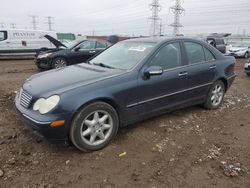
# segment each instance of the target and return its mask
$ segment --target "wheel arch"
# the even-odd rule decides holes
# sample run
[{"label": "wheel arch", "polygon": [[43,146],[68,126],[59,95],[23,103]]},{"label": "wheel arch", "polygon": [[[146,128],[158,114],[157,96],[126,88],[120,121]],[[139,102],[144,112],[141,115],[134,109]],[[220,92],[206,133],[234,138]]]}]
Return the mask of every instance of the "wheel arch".
[{"label": "wheel arch", "polygon": [[97,102],[103,102],[108,104],[114,108],[117,113],[117,114],[120,122],[120,108],[118,104],[112,99],[107,97],[99,97],[101,98],[97,98],[90,100],[83,104],[79,107],[78,108],[74,113],[71,119],[71,123],[75,117],[82,109],[91,104]]},{"label": "wheel arch", "polygon": [[[112,99],[107,97],[99,97],[101,98],[96,98],[89,101],[83,104],[79,107],[78,108],[74,113],[71,118],[70,121],[72,123],[74,119],[82,109],[91,104],[97,102],[103,102],[108,104],[114,108],[117,113],[119,121],[119,125],[120,123],[120,116],[119,109],[120,109],[116,102]],[[68,133],[68,139],[71,144],[70,133],[69,131],[68,131],[69,135]],[[71,125],[72,126],[70,123],[70,127],[69,125],[68,130],[70,130]]]},{"label": "wheel arch", "polygon": [[218,81],[222,81],[224,83],[225,89],[225,93],[228,89],[228,82],[226,78],[222,77],[218,79]]}]

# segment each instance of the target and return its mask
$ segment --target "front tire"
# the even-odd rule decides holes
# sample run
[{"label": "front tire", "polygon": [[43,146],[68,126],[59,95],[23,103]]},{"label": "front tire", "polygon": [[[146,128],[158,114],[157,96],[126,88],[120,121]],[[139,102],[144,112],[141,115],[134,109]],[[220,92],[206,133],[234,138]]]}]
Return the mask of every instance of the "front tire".
[{"label": "front tire", "polygon": [[93,151],[101,149],[109,144],[112,139],[116,136],[118,130],[119,124],[119,119],[116,110],[110,105],[106,103],[102,102],[95,102],[83,108],[75,117],[72,122],[70,130],[70,138],[75,147],[82,151]]},{"label": "front tire", "polygon": [[219,80],[217,81],[216,81],[210,89],[208,94],[207,97],[205,104],[204,102],[204,107],[208,109],[215,109],[219,108],[219,107],[222,103],[224,98],[225,92],[225,86],[223,82]]},{"label": "front tire", "polygon": [[55,58],[52,62],[52,68],[55,69],[62,68],[67,66],[67,62],[65,58],[62,57],[59,57]]}]

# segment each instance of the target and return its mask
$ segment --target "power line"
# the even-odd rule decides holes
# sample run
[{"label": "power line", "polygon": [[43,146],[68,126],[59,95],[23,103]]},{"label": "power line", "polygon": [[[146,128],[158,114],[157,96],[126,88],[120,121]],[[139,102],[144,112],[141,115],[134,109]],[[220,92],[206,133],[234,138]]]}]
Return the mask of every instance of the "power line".
[{"label": "power line", "polygon": [[54,25],[53,21],[52,23],[53,17],[49,16],[46,17],[48,21],[45,23],[48,24],[48,30],[50,31],[54,30],[52,28],[52,25]]},{"label": "power line", "polygon": [[170,10],[174,13],[174,23],[170,24],[170,26],[172,26],[174,28],[173,33],[174,35],[178,35],[179,33],[179,28],[184,26],[180,23],[180,15],[186,10],[181,6],[181,2],[180,1],[182,0],[175,0],[175,5],[171,7],[170,6]]},{"label": "power line", "polygon": [[31,24],[32,22],[32,26],[34,30],[37,30],[37,20],[35,20],[39,17],[36,15],[30,15],[29,18],[30,16],[32,20]]},{"label": "power line", "polygon": [[152,20],[151,27],[151,35],[156,36],[157,34],[157,30],[159,29],[157,29],[159,25],[159,19],[160,21],[159,14],[160,10],[161,12],[161,5],[159,4],[159,0],[153,0],[153,1],[150,5],[150,10],[152,10],[152,16],[148,19]]}]

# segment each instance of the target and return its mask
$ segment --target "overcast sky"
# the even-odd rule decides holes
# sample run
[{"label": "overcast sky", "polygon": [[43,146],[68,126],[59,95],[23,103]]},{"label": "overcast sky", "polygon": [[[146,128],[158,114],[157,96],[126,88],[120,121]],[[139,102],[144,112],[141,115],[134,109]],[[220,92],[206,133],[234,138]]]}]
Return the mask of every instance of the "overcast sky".
[{"label": "overcast sky", "polygon": [[[32,28],[31,19],[28,15],[38,15],[38,28],[44,30],[48,28],[45,17],[50,16],[54,17],[54,21],[53,29],[59,32],[70,32],[86,34],[92,34],[93,30],[96,35],[106,34],[139,35],[148,35],[150,32],[150,20],[151,12],[148,6],[153,0],[44,0],[40,1],[36,0],[1,0],[0,5],[0,28],[2,23],[9,27],[11,23],[15,23],[17,28]],[[181,23],[185,26],[179,30],[185,34],[195,34],[216,32],[244,33],[250,34],[250,0],[239,0],[235,1],[225,0],[184,0],[181,5],[186,9],[185,13],[181,16]],[[169,11],[169,7],[173,6],[175,2],[172,0],[158,0],[163,7],[159,15],[162,20],[164,34],[171,34],[173,29],[167,25],[172,23],[174,19],[173,14]]]}]

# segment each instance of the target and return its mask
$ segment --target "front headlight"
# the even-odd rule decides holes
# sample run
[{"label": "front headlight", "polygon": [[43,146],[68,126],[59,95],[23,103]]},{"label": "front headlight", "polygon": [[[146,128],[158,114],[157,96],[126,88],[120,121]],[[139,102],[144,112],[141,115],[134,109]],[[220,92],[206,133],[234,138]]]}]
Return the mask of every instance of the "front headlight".
[{"label": "front headlight", "polygon": [[37,59],[38,58],[39,59],[46,58],[52,55],[52,53],[47,53],[43,54],[38,55]]},{"label": "front headlight", "polygon": [[54,95],[46,99],[45,98],[41,98],[37,100],[33,106],[33,110],[35,111],[39,111],[41,115],[42,114],[45,114],[49,112],[56,107],[60,100],[60,97],[58,95]]}]

